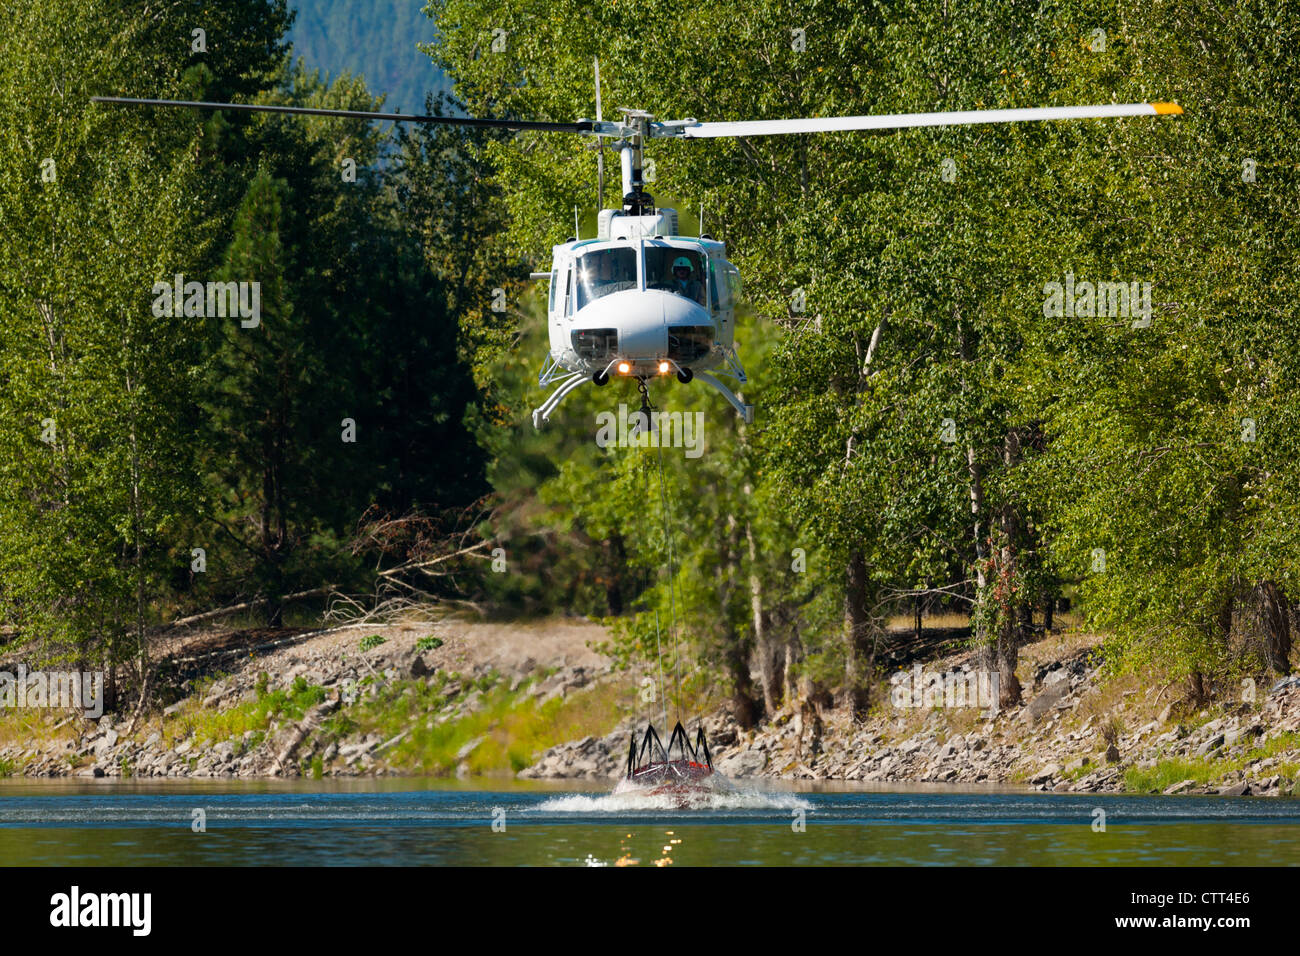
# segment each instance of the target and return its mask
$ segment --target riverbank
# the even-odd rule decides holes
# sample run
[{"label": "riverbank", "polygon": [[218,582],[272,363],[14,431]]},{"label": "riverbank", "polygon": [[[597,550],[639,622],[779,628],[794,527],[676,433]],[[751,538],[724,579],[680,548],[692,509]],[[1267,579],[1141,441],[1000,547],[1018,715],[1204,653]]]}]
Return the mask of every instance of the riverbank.
[{"label": "riverbank", "polygon": [[[630,734],[643,721],[638,680],[617,671],[598,648],[608,635],[596,624],[558,619],[499,625],[452,619],[246,638],[211,635],[178,645],[167,662],[180,697],[129,730],[129,717],[113,715],[94,721],[39,710],[0,714],[0,776],[65,777],[337,777],[411,775],[610,781],[622,775]],[[998,713],[945,700],[904,708],[882,683],[869,719],[855,723],[834,708],[788,707],[754,729],[741,730],[722,706],[703,719],[718,770],[732,778],[863,781],[868,783],[1007,784],[1047,791],[1294,796],[1300,769],[1300,680],[1190,709],[1171,683],[1159,686],[1136,675],[1103,678],[1099,638],[1072,631],[1048,636],[1023,650],[1019,675],[1025,691],[1022,705]],[[972,652],[955,651],[923,662],[924,675],[973,674]]]},{"label": "riverbank", "polygon": [[[1023,650],[1018,674],[1024,689],[1022,705],[992,715],[982,706],[897,707],[890,699],[891,684],[877,688],[877,704],[866,721],[852,723],[842,711],[787,708],[756,728],[744,732],[721,713],[704,720],[718,770],[730,776],[799,780],[841,780],[873,783],[1020,784],[1039,791],[1178,794],[1190,793],[1238,796],[1300,796],[1300,678],[1246,689],[1238,697],[1191,708],[1172,683],[1158,684],[1135,675],[1104,678],[1098,637],[1075,633],[1052,635]],[[566,743],[545,753],[522,776],[607,778],[619,776],[626,758],[628,734],[621,732]],[[925,662],[925,674],[974,674],[974,653],[964,651]]]},{"label": "riverbank", "polygon": [[557,619],[503,625],[449,619],[290,633],[240,632],[197,636],[172,648],[160,670],[174,678],[173,701],[131,725],[130,715],[112,714],[93,720],[33,708],[0,714],[0,776],[69,777],[309,777],[405,774],[458,775],[511,773],[528,765],[535,753],[561,741],[617,721],[618,692],[607,680],[610,662],[589,647],[605,638],[604,629],[586,622]]}]

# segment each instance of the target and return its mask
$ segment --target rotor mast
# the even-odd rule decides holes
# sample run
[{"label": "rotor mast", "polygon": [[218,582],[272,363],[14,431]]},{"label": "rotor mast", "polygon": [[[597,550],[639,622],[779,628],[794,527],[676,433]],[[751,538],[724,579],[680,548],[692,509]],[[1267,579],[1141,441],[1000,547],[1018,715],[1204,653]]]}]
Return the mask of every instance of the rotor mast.
[{"label": "rotor mast", "polygon": [[653,197],[644,191],[643,164],[643,143],[651,134],[650,124],[653,117],[647,112],[623,107],[625,136],[619,145],[621,164],[624,213],[634,216],[654,214]]}]

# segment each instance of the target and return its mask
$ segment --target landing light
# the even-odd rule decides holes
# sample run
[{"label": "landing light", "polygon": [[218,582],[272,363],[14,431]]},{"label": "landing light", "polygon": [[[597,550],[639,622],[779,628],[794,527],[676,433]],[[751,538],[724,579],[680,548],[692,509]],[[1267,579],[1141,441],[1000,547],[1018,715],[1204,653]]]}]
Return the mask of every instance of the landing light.
[{"label": "landing light", "polygon": [[619,373],[625,375],[629,373],[630,369],[630,364],[627,362],[620,362],[617,368]]},{"label": "landing light", "polygon": [[658,370],[659,374],[667,374],[670,369],[670,364],[666,361],[660,361],[658,365]]}]

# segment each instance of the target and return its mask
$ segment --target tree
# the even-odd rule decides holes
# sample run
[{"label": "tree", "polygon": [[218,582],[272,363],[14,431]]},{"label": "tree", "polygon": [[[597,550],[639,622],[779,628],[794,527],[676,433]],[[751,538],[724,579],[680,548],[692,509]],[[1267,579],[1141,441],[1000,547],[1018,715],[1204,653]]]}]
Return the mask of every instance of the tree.
[{"label": "tree", "polygon": [[[6,198],[0,217],[7,254],[0,268],[0,308],[6,316],[0,346],[0,373],[4,379],[0,433],[5,465],[0,473],[0,508],[7,531],[0,546],[0,594],[4,618],[39,659],[67,659],[111,670],[135,658],[142,700],[148,674],[144,630],[158,615],[157,597],[172,573],[174,533],[198,497],[188,436],[195,425],[192,374],[200,359],[191,326],[155,307],[154,282],[202,263],[210,253],[220,207],[206,200],[201,133],[183,118],[114,113],[88,102],[92,94],[128,89],[140,76],[154,77],[154,93],[180,95],[193,54],[174,23],[151,17],[145,4],[55,4],[7,8],[0,43],[0,106],[8,117],[0,141],[0,178]],[[274,46],[262,41],[285,24],[283,3],[209,4],[209,25],[238,37],[212,59],[235,89],[265,66]]]}]

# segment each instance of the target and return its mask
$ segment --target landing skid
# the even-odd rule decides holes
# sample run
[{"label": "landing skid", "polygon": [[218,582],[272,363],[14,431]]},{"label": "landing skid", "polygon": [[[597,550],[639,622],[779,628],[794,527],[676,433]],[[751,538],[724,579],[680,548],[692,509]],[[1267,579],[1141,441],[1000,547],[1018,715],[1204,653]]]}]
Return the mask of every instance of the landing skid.
[{"label": "landing skid", "polygon": [[752,424],[754,420],[754,405],[742,403],[739,399],[724,383],[708,372],[699,371],[694,374],[695,379],[702,381],[717,390],[733,407],[739,413],[746,424]]},{"label": "landing skid", "polygon": [[539,430],[543,422],[548,421],[550,415],[567,395],[589,380],[584,373],[573,373],[564,379],[543,405],[533,411],[532,416],[534,428]]},{"label": "landing skid", "polygon": [[[542,405],[531,413],[534,429],[540,429],[567,396],[585,383],[591,381],[590,377],[583,373],[572,373],[562,378],[556,376],[545,379],[545,384],[558,380],[560,384]],[[704,371],[698,371],[693,373],[693,378],[701,381],[718,391],[741,416],[746,424],[752,424],[754,420],[754,408],[752,404],[742,403],[729,387],[712,374]],[[611,363],[603,374],[607,376],[615,363]]]}]

